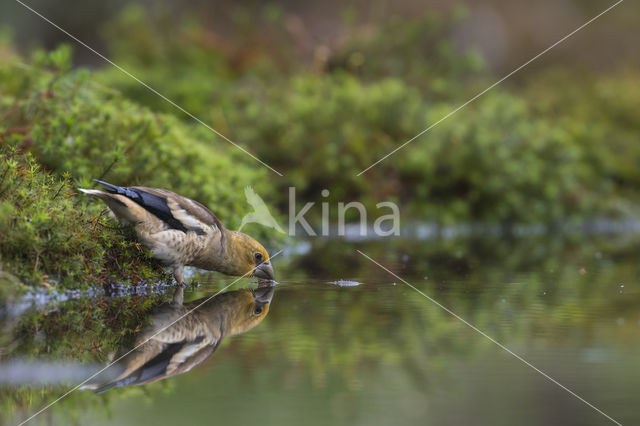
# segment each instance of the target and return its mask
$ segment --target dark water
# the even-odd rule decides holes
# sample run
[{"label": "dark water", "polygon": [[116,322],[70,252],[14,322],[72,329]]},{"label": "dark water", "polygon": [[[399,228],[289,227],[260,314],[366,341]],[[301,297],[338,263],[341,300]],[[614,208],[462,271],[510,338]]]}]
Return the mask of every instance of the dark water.
[{"label": "dark water", "polygon": [[[266,316],[251,329],[223,339],[214,353],[188,372],[141,386],[121,386],[97,395],[88,390],[76,390],[32,420],[29,424],[172,424],[351,425],[355,424],[478,425],[588,425],[615,424],[610,420],[355,251],[362,251],[622,424],[640,424],[640,267],[638,263],[640,235],[617,235],[582,238],[543,237],[430,240],[404,239],[351,243],[335,240],[318,240],[296,246],[274,260],[278,281]],[[157,306],[172,299],[171,287],[107,297],[100,291],[78,294],[68,301],[41,300],[37,306],[28,307],[33,301],[5,301],[0,348],[4,381],[14,380],[0,388],[0,418],[3,424],[17,424],[76,385],[132,345],[149,324],[157,320]],[[185,290],[185,303],[214,294],[234,280],[211,274],[198,277],[202,285]],[[243,321],[236,308],[225,305],[210,316],[218,316],[212,328]],[[247,279],[226,289],[256,288]],[[21,384],[39,379],[51,381],[49,385]]]}]

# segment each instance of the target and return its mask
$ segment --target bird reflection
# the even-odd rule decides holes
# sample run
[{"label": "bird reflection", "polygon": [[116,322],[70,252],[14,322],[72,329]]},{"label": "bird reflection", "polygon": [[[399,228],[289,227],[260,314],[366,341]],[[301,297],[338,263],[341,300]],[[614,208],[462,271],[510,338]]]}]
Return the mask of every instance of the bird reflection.
[{"label": "bird reflection", "polygon": [[177,288],[172,302],[161,306],[151,315],[151,324],[144,329],[136,339],[134,350],[117,363],[120,370],[117,377],[106,380],[100,378],[84,386],[85,389],[92,389],[99,393],[118,387],[147,384],[184,373],[201,364],[213,354],[224,338],[247,332],[261,322],[267,316],[274,291],[274,285],[260,286],[256,289],[243,289],[222,293],[212,298],[183,318],[178,319],[203,302],[206,298],[183,304],[184,295],[182,287]]}]

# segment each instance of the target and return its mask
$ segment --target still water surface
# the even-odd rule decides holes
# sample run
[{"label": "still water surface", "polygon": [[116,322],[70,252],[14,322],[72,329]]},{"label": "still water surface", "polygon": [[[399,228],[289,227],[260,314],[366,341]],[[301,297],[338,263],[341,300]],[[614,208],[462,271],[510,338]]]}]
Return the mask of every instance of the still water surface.
[{"label": "still water surface", "polygon": [[[267,291],[244,279],[230,287],[200,310],[201,318],[181,330],[172,327],[155,353],[138,351],[127,358],[91,382],[90,388],[111,387],[99,395],[90,390],[77,390],[30,422],[34,424],[139,424],[382,425],[590,425],[613,424],[610,420],[527,366],[356,252],[363,251],[624,425],[640,424],[640,235],[615,235],[589,238],[503,238],[432,240],[403,239],[352,243],[328,239],[306,244],[274,260],[279,284]],[[184,290],[184,306],[173,301],[173,288],[107,296],[101,291],[85,292],[65,301],[4,301],[0,347],[4,385],[0,385],[0,422],[15,425],[126,351],[143,335],[193,302],[216,293],[234,280],[214,274],[197,276],[201,286]],[[139,377],[122,380],[125,369],[135,370],[134,363],[147,368]]]}]

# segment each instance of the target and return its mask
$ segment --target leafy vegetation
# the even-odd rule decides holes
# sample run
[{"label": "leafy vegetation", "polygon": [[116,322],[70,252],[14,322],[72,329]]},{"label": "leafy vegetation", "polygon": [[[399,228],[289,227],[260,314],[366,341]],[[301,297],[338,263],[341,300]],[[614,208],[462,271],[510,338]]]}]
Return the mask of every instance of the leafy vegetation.
[{"label": "leafy vegetation", "polygon": [[116,184],[142,184],[168,188],[212,206],[222,220],[240,215],[245,210],[242,189],[252,184],[260,194],[269,195],[270,187],[265,180],[266,172],[249,161],[246,155],[224,142],[214,141],[211,134],[200,127],[185,125],[171,115],[157,114],[126,99],[117,93],[92,81],[90,73],[84,70],[69,71],[71,50],[64,46],[50,53],[36,52],[32,67],[16,61],[5,65],[0,69],[3,119],[1,130],[8,142],[33,152],[35,158],[47,168],[58,173],[69,173],[80,185],[90,185],[90,178],[104,178]]},{"label": "leafy vegetation", "polygon": [[[98,211],[75,199],[72,188],[92,185],[90,178],[100,178],[122,185],[140,184],[169,188],[210,206],[227,226],[234,229],[248,210],[242,190],[251,185],[266,202],[287,212],[288,186],[295,186],[298,203],[319,200],[322,188],[331,190],[327,202],[359,200],[372,210],[379,201],[398,201],[405,221],[515,223],[561,222],[598,216],[627,217],[636,213],[639,198],[635,190],[640,184],[637,112],[640,102],[636,69],[597,76],[565,69],[546,71],[515,86],[501,85],[361,176],[355,175],[438,120],[494,80],[476,53],[457,51],[448,40],[463,14],[456,11],[453,17],[426,15],[407,20],[390,19],[380,27],[354,28],[335,45],[315,45],[310,57],[301,53],[299,38],[275,6],[234,15],[239,33],[225,39],[195,17],[174,16],[170,9],[145,9],[131,5],[103,29],[110,58],[212,126],[237,141],[286,175],[281,179],[111,65],[91,72],[72,68],[72,50],[66,45],[49,52],[37,51],[26,61],[5,40],[0,45],[0,139],[5,146],[16,147],[18,158],[3,157],[7,188],[0,210],[2,234],[10,236],[0,246],[4,267],[31,285],[46,277],[66,281],[94,279],[109,261],[97,260],[107,252],[115,257],[125,238],[87,224],[97,224]],[[264,241],[274,241],[274,236],[258,225],[249,231]],[[31,193],[20,196],[24,180]],[[133,262],[138,253],[122,255]]]},{"label": "leafy vegetation", "polygon": [[109,278],[131,282],[162,279],[161,268],[149,259],[145,250],[135,243],[131,233],[117,230],[114,221],[106,225],[100,219],[104,212],[104,206],[78,193],[76,187],[92,187],[91,178],[100,178],[122,185],[142,184],[169,188],[208,204],[230,228],[235,227],[247,209],[242,191],[245,186],[253,186],[264,196],[274,189],[266,182],[264,169],[247,164],[250,159],[219,142],[205,143],[212,138],[201,129],[186,125],[169,115],[154,113],[91,81],[88,71],[70,71],[70,49],[64,46],[49,53],[38,51],[29,66],[16,57],[0,66],[0,137],[4,147],[0,157],[1,192],[0,197],[0,259],[2,267],[29,285],[41,283],[79,287]]},{"label": "leafy vegetation", "polygon": [[[124,346],[132,345],[136,334],[146,325],[149,311],[167,299],[164,295],[152,293],[142,297],[138,296],[129,296],[117,298],[84,298],[68,301],[58,306],[54,305],[41,310],[29,309],[18,318],[4,325],[0,338],[0,358],[5,361],[15,355],[10,348],[19,348],[20,359],[26,362],[53,361],[58,363],[63,362],[81,361],[90,365],[84,374],[89,375],[93,373],[94,366],[107,362]],[[3,386],[0,390],[0,420],[8,421],[8,417],[29,411],[30,407],[41,405],[65,392],[78,382],[50,383],[44,386]],[[70,409],[74,418],[86,407],[98,409],[107,403],[109,396],[98,401],[91,392],[79,392],[73,397],[82,401]]]},{"label": "leafy vegetation", "polygon": [[[621,216],[633,214],[638,195],[628,190],[640,183],[637,167],[640,155],[632,136],[638,132],[638,123],[630,114],[640,106],[640,95],[636,89],[637,69],[598,75],[568,69],[544,72],[515,86],[501,85],[363,175],[355,175],[444,116],[497,79],[483,69],[482,58],[472,52],[459,52],[450,44],[455,25],[465,18],[460,10],[450,17],[429,14],[411,19],[391,19],[377,27],[353,27],[335,46],[316,45],[311,60],[300,53],[299,39],[277,20],[264,23],[268,11],[258,10],[242,15],[252,23],[232,37],[233,43],[221,43],[222,37],[193,17],[173,19],[170,32],[166,31],[168,10],[148,13],[136,6],[124,9],[119,18],[107,27],[105,38],[116,61],[145,78],[200,117],[208,117],[213,126],[229,133],[287,176],[277,182],[284,196],[289,185],[295,186],[300,200],[318,202],[321,188],[331,190],[328,202],[359,200],[371,208],[384,199],[402,203],[404,217],[443,223],[484,221],[493,223],[552,222],[598,216]],[[155,109],[164,110],[170,107],[119,71],[109,67],[97,73],[96,78]],[[279,196],[280,207],[286,210],[284,197]]]},{"label": "leafy vegetation", "polygon": [[102,220],[102,207],[79,198],[73,182],[68,174],[59,177],[43,171],[30,154],[21,154],[10,148],[5,148],[0,154],[0,271],[8,271],[28,285],[42,284],[48,286],[55,284],[75,288],[112,280],[137,283],[143,281],[156,281],[166,279],[161,266],[150,258],[147,250],[134,241],[131,229],[121,229]]},{"label": "leafy vegetation", "polygon": [[[345,242],[316,239],[308,255],[291,257],[288,264],[279,264],[287,280],[278,285],[268,317],[259,326],[245,334],[228,338],[213,356],[213,362],[186,373],[195,380],[192,385],[207,388],[225,382],[202,379],[212,371],[240,367],[243,379],[261,392],[284,383],[298,390],[302,381],[310,380],[313,388],[357,392],[364,378],[391,369],[413,378],[424,392],[441,391],[431,378],[454,373],[459,361],[470,362],[496,352],[495,346],[456,319],[378,268],[352,249],[359,248],[392,269],[403,278],[509,348],[517,347],[519,354],[535,356],[541,351],[552,353],[569,348],[606,348],[614,353],[630,351],[624,344],[637,334],[638,290],[634,284],[640,271],[636,258],[638,241],[606,236],[599,238],[531,238],[516,240],[497,238],[422,241],[408,239],[349,245],[345,256]],[[10,357],[39,357],[45,360],[104,362],[110,353],[131,342],[131,337],[141,328],[150,309],[171,296],[142,298],[88,299],[66,302],[49,311],[28,311],[9,332],[14,343]],[[100,403],[127,398],[132,392],[159,393],[179,380],[171,379],[137,388],[120,388],[85,402],[86,393],[74,392],[65,403],[83,413],[92,414]],[[20,388],[8,401],[29,411],[64,393],[72,386]],[[336,277],[355,278],[364,284],[347,288],[332,287],[326,282]],[[205,286],[188,295],[190,300],[210,295],[215,287]],[[281,379],[260,380],[266,371]],[[565,362],[590,364],[588,360],[571,358]]]}]

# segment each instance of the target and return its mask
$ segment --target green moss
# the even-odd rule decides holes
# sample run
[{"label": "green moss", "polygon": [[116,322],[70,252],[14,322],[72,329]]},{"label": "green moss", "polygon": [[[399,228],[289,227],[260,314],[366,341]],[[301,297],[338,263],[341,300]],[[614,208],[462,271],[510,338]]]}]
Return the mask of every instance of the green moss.
[{"label": "green moss", "polygon": [[[166,11],[155,16],[133,6],[105,29],[112,58],[213,126],[237,140],[287,176],[281,179],[186,116],[167,114],[177,110],[137,82],[110,66],[94,73],[70,68],[71,50],[64,46],[51,52],[37,51],[27,65],[4,41],[0,47],[0,140],[33,157],[5,153],[3,168],[6,189],[0,201],[0,233],[13,236],[2,243],[3,266],[30,285],[48,277],[69,282],[82,279],[103,279],[105,264],[112,265],[114,274],[139,260],[140,252],[121,231],[107,228],[97,219],[101,204],[76,200],[72,188],[92,185],[91,178],[100,178],[122,185],[143,184],[171,189],[208,205],[231,230],[249,210],[242,189],[251,185],[266,202],[287,211],[287,186],[296,186],[298,203],[319,201],[321,189],[330,189],[329,202],[359,200],[374,212],[376,202],[390,200],[400,203],[404,221],[517,223],[552,222],[604,215],[621,216],[633,214],[640,182],[637,120],[632,113],[640,107],[637,70],[594,76],[567,71],[547,72],[517,86],[499,86],[360,177],[358,173],[459,106],[473,94],[478,83],[494,81],[473,55],[457,53],[445,42],[457,21],[428,15],[404,22],[392,19],[376,32],[357,32],[311,65],[297,56],[294,41],[278,31],[277,13],[270,11],[265,37],[281,41],[274,50],[266,43],[247,51],[255,32],[222,47],[216,35],[192,17],[166,32]],[[273,242],[273,233],[254,225],[254,237]],[[384,34],[392,29],[398,36],[390,39]],[[75,220],[82,225],[73,229],[67,224]]]},{"label": "green moss", "polygon": [[[208,205],[229,228],[233,229],[250,208],[244,199],[243,188],[251,185],[268,202],[273,199],[274,187],[268,183],[269,172],[244,154],[199,126],[189,125],[169,115],[155,113],[92,81],[90,73],[84,70],[70,71],[71,49],[63,46],[51,52],[36,51],[29,66],[16,57],[0,66],[0,139],[5,147],[0,156],[0,250],[2,268],[12,272],[29,285],[60,282],[65,286],[76,287],[110,278],[134,282],[161,279],[161,269],[135,241],[132,231],[119,229],[114,222],[102,219],[104,207],[100,202],[78,194],[76,188],[93,186],[92,177],[123,185],[140,184],[171,189]],[[268,243],[271,235],[258,228],[256,237]]]},{"label": "green moss", "polygon": [[0,155],[0,269],[10,272],[29,285],[42,284],[46,285],[59,284],[65,287],[77,288],[110,280],[133,282],[166,279],[163,268],[149,257],[148,251],[136,243],[129,229],[117,229],[112,224],[102,220],[103,208],[78,194],[69,176],[59,177],[42,170],[31,154],[21,154],[10,148],[5,148]]},{"label": "green moss", "polygon": [[116,298],[79,299],[62,304],[56,309],[50,312],[29,312],[21,317],[12,332],[13,339],[19,343],[19,355],[28,358],[32,356],[41,357],[46,353],[47,358],[59,360],[80,360],[84,362],[106,362],[120,347],[132,344],[136,333],[143,329],[148,322],[149,311],[168,298],[164,295],[152,293],[146,296],[131,296]]},{"label": "green moss", "polygon": [[30,66],[17,61],[0,66],[0,113],[4,118],[0,124],[0,131],[8,143],[33,153],[35,159],[47,169],[59,174],[67,173],[80,186],[91,186],[91,178],[101,178],[120,185],[141,185],[167,188],[197,200],[210,207],[227,226],[233,229],[248,210],[243,193],[245,186],[252,186],[267,202],[273,198],[274,188],[268,181],[275,176],[244,153],[197,124],[187,124],[170,115],[154,113],[148,109],[126,99],[117,92],[94,83],[91,73],[84,70],[68,71],[70,54],[69,49],[64,46],[49,53],[37,52]]},{"label": "green moss", "polygon": [[[78,369],[87,362],[87,377],[97,371],[93,366],[107,362],[124,347],[129,347],[133,344],[136,334],[147,325],[149,312],[166,300],[167,296],[152,292],[144,296],[132,296],[113,298],[83,298],[59,304],[53,304],[44,310],[29,309],[13,322],[7,324],[0,334],[0,350],[10,348],[9,353],[3,353],[4,361],[10,358],[27,362],[46,363],[75,362]],[[22,410],[26,412],[30,407],[41,406],[64,393],[79,383],[71,381],[38,386],[3,386],[0,391],[0,421],[4,421]],[[92,392],[75,392],[66,409],[77,417],[77,411],[91,407],[95,409],[105,408],[111,396],[107,395],[97,399]]]}]

